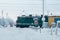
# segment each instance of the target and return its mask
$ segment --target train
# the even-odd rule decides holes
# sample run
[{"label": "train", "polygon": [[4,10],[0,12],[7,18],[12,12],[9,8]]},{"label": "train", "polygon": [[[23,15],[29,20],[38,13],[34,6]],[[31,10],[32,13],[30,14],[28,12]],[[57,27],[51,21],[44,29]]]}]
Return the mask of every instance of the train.
[{"label": "train", "polygon": [[[42,27],[43,24],[42,17],[43,19],[43,15],[39,16],[35,16],[29,15],[30,16],[21,15],[23,16],[18,16],[16,22],[16,27],[24,28],[26,28],[24,27],[29,28],[29,26],[31,26],[38,27],[38,26]],[[45,18],[45,22],[48,22],[48,16],[46,15],[44,16]]]}]

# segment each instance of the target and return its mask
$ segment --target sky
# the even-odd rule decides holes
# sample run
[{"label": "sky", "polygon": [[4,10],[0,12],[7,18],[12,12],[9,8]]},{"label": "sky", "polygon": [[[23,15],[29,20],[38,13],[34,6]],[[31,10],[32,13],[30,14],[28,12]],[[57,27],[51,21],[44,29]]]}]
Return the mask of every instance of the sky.
[{"label": "sky", "polygon": [[[1,16],[2,11],[3,9],[3,13],[4,17],[6,17],[6,13],[8,13],[8,15],[11,19],[16,20],[18,15],[19,16],[20,16],[24,14],[25,15],[29,15],[30,14],[35,15],[39,15],[39,16],[43,13],[42,8],[43,8],[42,4],[43,0],[0,0],[0,18]],[[49,16],[52,12],[53,15],[60,15],[60,0],[44,0],[44,13],[46,16],[49,12]],[[24,11],[24,12],[23,13],[23,11]]]}]

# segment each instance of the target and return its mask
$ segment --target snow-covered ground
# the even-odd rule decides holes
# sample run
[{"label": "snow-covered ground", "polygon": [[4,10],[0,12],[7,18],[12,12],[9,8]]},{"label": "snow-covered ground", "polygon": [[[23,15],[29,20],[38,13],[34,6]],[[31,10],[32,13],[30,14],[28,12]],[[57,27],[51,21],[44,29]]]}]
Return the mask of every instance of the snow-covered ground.
[{"label": "snow-covered ground", "polygon": [[60,29],[58,27],[58,33],[59,34],[55,35],[55,30],[53,30],[53,34],[51,36],[51,30],[49,28],[45,28],[41,29],[41,33],[40,34],[40,29],[36,30],[37,29],[27,28],[18,28],[12,27],[8,27],[6,28],[0,28],[0,40],[60,40]]}]

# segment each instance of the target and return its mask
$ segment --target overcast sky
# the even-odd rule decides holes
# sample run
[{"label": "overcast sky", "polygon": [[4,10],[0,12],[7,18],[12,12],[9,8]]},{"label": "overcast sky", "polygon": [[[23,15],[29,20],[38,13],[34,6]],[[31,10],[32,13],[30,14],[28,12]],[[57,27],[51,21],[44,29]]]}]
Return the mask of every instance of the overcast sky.
[{"label": "overcast sky", "polygon": [[[42,13],[42,1],[44,0],[0,0],[0,15],[1,17],[1,13],[2,9],[4,12],[4,16],[5,18],[7,12],[8,14],[8,16],[13,19],[15,20],[17,17],[17,16],[21,15],[20,16],[24,14],[27,15],[31,14],[36,15],[41,15]],[[51,12],[52,13],[54,14],[52,15],[60,15],[60,0],[45,0],[44,5],[45,3],[44,9],[45,7],[45,12],[44,12],[46,15],[48,10],[49,12],[49,16]],[[24,9],[25,13],[22,12]]]}]

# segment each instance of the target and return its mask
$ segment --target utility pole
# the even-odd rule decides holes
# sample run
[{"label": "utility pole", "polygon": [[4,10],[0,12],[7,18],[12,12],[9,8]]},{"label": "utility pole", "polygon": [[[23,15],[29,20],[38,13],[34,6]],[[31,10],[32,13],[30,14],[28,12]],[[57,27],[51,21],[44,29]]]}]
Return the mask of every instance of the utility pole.
[{"label": "utility pole", "polygon": [[6,13],[6,18],[8,18],[8,13]]},{"label": "utility pole", "polygon": [[[42,20],[43,22],[42,27],[44,27],[44,20],[45,22],[44,13],[44,0],[42,2],[42,6],[43,16]],[[41,27],[40,29],[40,34],[41,32]]]},{"label": "utility pole", "polygon": [[52,12],[51,15],[52,17]]},{"label": "utility pole", "polygon": [[43,18],[44,16],[44,0],[43,1]]},{"label": "utility pole", "polygon": [[43,19],[42,17],[43,25],[44,25],[45,18],[44,17],[44,0],[43,1],[43,6],[42,4],[43,8],[42,7],[43,11]]},{"label": "utility pole", "polygon": [[2,19],[3,17],[3,9],[2,11]]},{"label": "utility pole", "polygon": [[2,11],[2,26],[4,26],[4,21],[3,10]]}]

